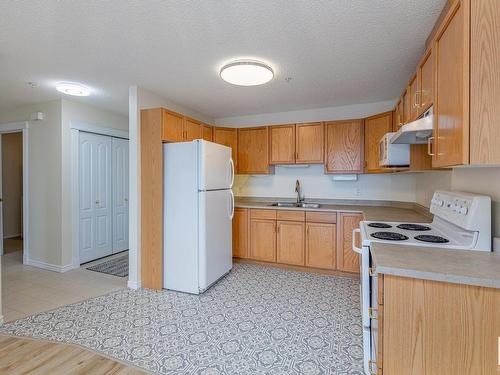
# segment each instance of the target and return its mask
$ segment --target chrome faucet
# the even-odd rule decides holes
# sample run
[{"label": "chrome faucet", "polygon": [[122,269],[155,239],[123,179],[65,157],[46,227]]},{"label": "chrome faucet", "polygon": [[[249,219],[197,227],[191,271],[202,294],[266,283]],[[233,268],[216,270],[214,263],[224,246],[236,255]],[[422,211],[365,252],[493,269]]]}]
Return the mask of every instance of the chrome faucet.
[{"label": "chrome faucet", "polygon": [[304,198],[301,198],[301,187],[300,182],[297,178],[296,182],[295,191],[297,194],[297,204],[301,203],[303,200],[304,202]]}]

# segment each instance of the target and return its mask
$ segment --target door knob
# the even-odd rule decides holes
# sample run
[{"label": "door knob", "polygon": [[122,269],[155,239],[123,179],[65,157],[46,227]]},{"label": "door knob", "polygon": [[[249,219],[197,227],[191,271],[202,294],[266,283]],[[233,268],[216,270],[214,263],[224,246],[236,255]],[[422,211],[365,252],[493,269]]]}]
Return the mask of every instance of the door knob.
[{"label": "door knob", "polygon": [[128,202],[128,198],[124,198],[124,201],[127,202]]},{"label": "door knob", "polygon": [[95,203],[96,205],[99,204],[99,201],[96,200]]},{"label": "door knob", "polygon": [[0,203],[4,201],[2,200],[4,199],[0,198]]}]

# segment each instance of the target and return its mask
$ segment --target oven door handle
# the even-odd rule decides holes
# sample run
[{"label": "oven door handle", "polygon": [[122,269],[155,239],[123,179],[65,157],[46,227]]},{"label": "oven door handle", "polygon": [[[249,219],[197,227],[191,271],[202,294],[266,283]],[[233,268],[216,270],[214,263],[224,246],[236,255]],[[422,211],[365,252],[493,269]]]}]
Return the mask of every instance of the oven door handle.
[{"label": "oven door handle", "polygon": [[357,228],[353,230],[352,235],[352,250],[357,253],[360,254],[362,254],[362,249],[357,247],[356,244],[356,233],[360,233],[360,229],[358,228]]}]

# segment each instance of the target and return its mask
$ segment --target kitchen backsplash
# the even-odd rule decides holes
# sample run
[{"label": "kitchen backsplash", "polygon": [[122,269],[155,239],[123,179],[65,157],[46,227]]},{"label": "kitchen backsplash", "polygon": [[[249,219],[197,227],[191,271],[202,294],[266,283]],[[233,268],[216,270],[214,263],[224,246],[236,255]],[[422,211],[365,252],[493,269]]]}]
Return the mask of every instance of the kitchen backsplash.
[{"label": "kitchen backsplash", "polygon": [[323,198],[328,199],[361,199],[407,201],[415,202],[415,194],[416,178],[415,174],[405,173],[390,175],[358,175],[358,181],[333,181],[333,175],[325,175],[323,165],[309,165],[311,166],[296,167],[276,166],[274,175],[251,176],[247,175],[236,175],[234,191],[236,196],[287,197],[295,197],[295,182],[299,178],[305,199]]}]

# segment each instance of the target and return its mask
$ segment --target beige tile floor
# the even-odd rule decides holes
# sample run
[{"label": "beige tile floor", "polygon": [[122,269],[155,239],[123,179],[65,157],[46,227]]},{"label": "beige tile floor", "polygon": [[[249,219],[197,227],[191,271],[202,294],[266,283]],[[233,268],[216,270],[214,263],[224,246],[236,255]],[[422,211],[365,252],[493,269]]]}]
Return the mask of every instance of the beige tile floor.
[{"label": "beige tile floor", "polygon": [[112,292],[126,287],[127,277],[118,277],[91,271],[81,268],[63,273],[59,273],[28,266],[22,265],[22,252],[15,252],[1,256],[2,280],[2,307],[5,322],[22,318],[30,315]]}]

